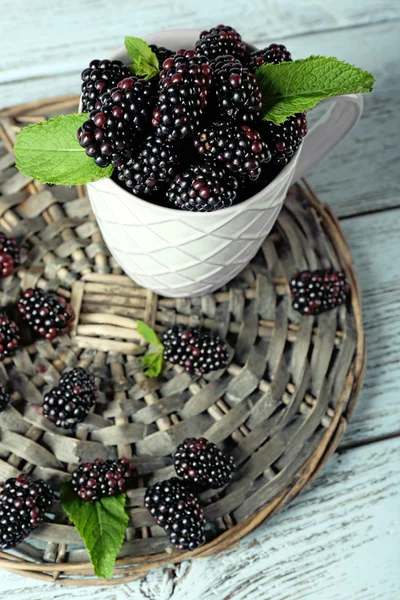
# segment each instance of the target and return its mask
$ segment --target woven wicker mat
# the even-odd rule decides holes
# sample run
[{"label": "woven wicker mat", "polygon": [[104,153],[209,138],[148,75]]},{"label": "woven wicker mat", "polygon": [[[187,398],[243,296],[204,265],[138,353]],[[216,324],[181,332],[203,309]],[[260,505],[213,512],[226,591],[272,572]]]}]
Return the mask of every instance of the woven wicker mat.
[{"label": "woven wicker mat", "polygon": [[[306,184],[292,188],[275,228],[247,268],[225,288],[201,299],[165,299],[137,286],[120,271],[105,247],[83,189],[40,185],[16,171],[12,149],[19,127],[59,113],[76,111],[77,97],[65,97],[7,109],[0,114],[0,227],[23,243],[23,263],[15,276],[1,281],[1,305],[15,302],[23,288],[34,286],[57,291],[72,302],[77,316],[71,335],[27,347],[14,358],[0,364],[0,380],[12,393],[11,405],[0,415],[0,481],[24,471],[46,480],[57,490],[78,463],[100,457],[133,456],[140,474],[139,487],[128,494],[129,525],[112,581],[96,580],[78,532],[69,524],[58,502],[54,502],[54,518],[43,525],[13,553],[0,552],[0,566],[25,575],[66,585],[102,585],[133,580],[155,567],[224,550],[264,520],[272,516],[309,483],[338,446],[362,383],[365,354],[358,286],[343,233],[329,208],[321,205]],[[202,495],[208,524],[206,545],[191,553],[171,552],[164,532],[155,525],[143,504],[145,485],[173,476],[171,453],[184,438],[204,436],[232,453],[238,468],[234,480],[225,490]],[[217,331],[231,346],[231,360],[226,370],[201,378],[191,377],[179,367],[169,367],[157,381],[144,377],[139,357],[146,349],[136,331],[136,319],[143,319],[161,333],[170,323],[199,324]],[[62,370],[79,365],[92,370],[101,394],[94,410],[74,432],[58,429],[35,410],[47,388],[56,384]],[[320,316],[316,322],[293,311],[288,292],[288,281],[292,273],[307,268],[332,267],[344,269],[353,290],[349,305]]]}]

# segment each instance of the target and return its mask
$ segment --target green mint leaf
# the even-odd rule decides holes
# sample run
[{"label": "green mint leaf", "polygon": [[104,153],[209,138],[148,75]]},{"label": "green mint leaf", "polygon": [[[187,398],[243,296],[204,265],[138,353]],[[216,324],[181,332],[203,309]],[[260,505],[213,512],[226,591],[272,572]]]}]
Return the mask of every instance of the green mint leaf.
[{"label": "green mint leaf", "polygon": [[80,145],[77,138],[77,129],[89,118],[89,114],[70,114],[64,116],[60,116],[25,127],[18,134],[14,150],[16,158],[16,166],[20,171],[42,183],[77,185],[84,184],[111,176],[114,167],[101,168],[97,166],[93,159],[86,155],[85,150]]},{"label": "green mint leaf", "polygon": [[125,37],[125,46],[128,54],[132,61],[132,65],[130,67],[131,72],[136,75],[148,79],[150,79],[159,73],[159,63],[156,55],[145,41],[136,37]]},{"label": "green mint leaf", "polygon": [[142,359],[142,366],[147,367],[145,371],[144,369],[144,374],[149,377],[157,377],[161,373],[163,366],[164,359],[163,358],[163,353],[162,349],[158,350],[158,351],[150,353],[146,355]]},{"label": "green mint leaf", "polygon": [[154,330],[141,320],[137,320],[137,330],[148,343],[154,346],[163,347],[163,346]]},{"label": "green mint leaf", "polygon": [[125,510],[126,494],[104,498],[97,502],[83,502],[73,490],[70,482],[65,482],[61,489],[61,504],[78,531],[84,542],[89,554],[96,576],[103,578],[108,578],[112,577],[115,561],[122,544],[129,518]]},{"label": "green mint leaf", "polygon": [[280,124],[293,115],[313,108],[317,103],[326,98],[339,95],[372,91],[374,80],[373,76],[369,73],[332,57],[313,56],[291,62],[284,62],[276,65],[270,64],[263,64],[256,72],[257,81],[262,93],[263,107],[263,119],[271,121],[276,124]]}]

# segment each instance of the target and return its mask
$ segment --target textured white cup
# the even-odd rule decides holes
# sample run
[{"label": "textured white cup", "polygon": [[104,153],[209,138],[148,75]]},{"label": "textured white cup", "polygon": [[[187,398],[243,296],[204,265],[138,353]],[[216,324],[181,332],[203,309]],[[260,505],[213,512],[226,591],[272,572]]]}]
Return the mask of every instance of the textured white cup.
[{"label": "textured white cup", "polygon": [[[254,196],[237,205],[211,213],[193,213],[154,205],[127,192],[110,179],[104,179],[88,184],[88,195],[104,239],[112,254],[123,269],[135,282],[160,294],[170,297],[200,296],[211,293],[235,277],[247,264],[256,253],[275,222],[285,199],[289,186],[320,161],[350,131],[362,114],[363,102],[361,95],[348,95],[329,99],[330,110],[310,131],[293,159],[269,185]],[[175,49],[193,47],[201,31],[196,29],[184,29],[156,33],[144,37],[149,42]],[[127,53],[122,49],[112,56],[128,63]]]}]

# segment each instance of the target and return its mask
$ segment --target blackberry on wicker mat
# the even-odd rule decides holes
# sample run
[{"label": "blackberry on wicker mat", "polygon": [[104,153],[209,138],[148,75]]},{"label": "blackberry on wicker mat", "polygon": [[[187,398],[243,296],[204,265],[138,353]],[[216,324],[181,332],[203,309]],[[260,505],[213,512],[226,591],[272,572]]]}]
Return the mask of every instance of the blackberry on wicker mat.
[{"label": "blackberry on wicker mat", "polygon": [[291,279],[290,284],[293,308],[304,315],[317,315],[337,307],[345,303],[350,291],[350,287],[343,271],[338,271],[331,268],[325,270],[303,271],[297,274]]},{"label": "blackberry on wicker mat", "polygon": [[107,59],[101,60],[94,59],[90,62],[89,67],[84,70],[81,75],[82,83],[82,94],[81,98],[82,104],[82,112],[90,112],[94,110],[99,110],[101,106],[100,99],[102,95],[117,86],[117,84],[125,78],[130,77],[129,67],[125,67],[121,61],[115,60],[111,61]]},{"label": "blackberry on wicker mat", "polygon": [[145,497],[145,504],[157,525],[161,526],[168,535],[172,545],[182,551],[193,550],[205,543],[204,527],[205,523],[203,511],[196,496],[190,491],[186,483],[175,477],[166,481],[154,484],[147,489]]},{"label": "blackberry on wicker mat", "polygon": [[123,162],[131,157],[135,150],[135,146],[146,129],[150,126],[152,110],[155,100],[155,87],[153,82],[131,76],[120,81],[117,86],[101,96],[98,109],[92,111],[88,120],[84,122],[78,130],[78,140],[88,156],[94,159],[98,166],[105,167],[111,164],[115,167],[121,166]]},{"label": "blackberry on wicker mat", "polygon": [[5,410],[9,402],[10,398],[10,397],[8,393],[5,389],[3,385],[0,382],[0,413]]},{"label": "blackberry on wicker mat", "polygon": [[40,525],[43,521],[46,513],[51,508],[53,497],[53,492],[49,485],[42,480],[32,481],[27,475],[20,475],[19,477],[9,479],[4,483],[2,492],[0,494],[0,549],[7,549],[13,548],[22,541]]},{"label": "blackberry on wicker mat", "polygon": [[207,56],[211,60],[224,55],[231,55],[240,60],[246,59],[246,46],[241,37],[241,36],[234,28],[220,24],[208,30],[201,32],[199,39],[196,43],[195,48],[198,54]]},{"label": "blackberry on wicker mat", "polygon": [[104,460],[97,457],[93,462],[88,462],[81,465],[72,473],[72,485],[73,489],[82,500],[94,502],[99,501],[101,498],[125,493],[134,487],[137,474],[135,464],[130,460],[126,458]]},{"label": "blackberry on wicker mat", "polygon": [[178,476],[182,478],[186,481],[202,487],[219,488],[227,484],[231,479],[234,472],[235,466],[233,458],[225,454],[213,443],[204,438],[186,438],[183,443],[179,445],[173,457],[175,470]]},{"label": "blackberry on wicker mat", "polygon": [[15,238],[7,238],[3,232],[0,232],[0,277],[7,277],[13,274],[15,268],[19,265],[20,259],[20,252],[18,244]]},{"label": "blackberry on wicker mat", "polygon": [[20,332],[19,328],[13,319],[10,318],[4,310],[0,310],[0,361],[15,355],[20,344]]},{"label": "blackberry on wicker mat", "polygon": [[52,340],[57,336],[68,332],[75,317],[73,309],[65,299],[65,298],[56,294],[46,292],[39,288],[31,289],[26,290],[18,302],[18,310],[22,318],[34,332],[48,340]]},{"label": "blackberry on wicker mat", "polygon": [[167,201],[182,210],[200,212],[210,212],[231,206],[236,196],[236,191],[238,187],[238,181],[225,169],[214,161],[210,161],[203,164],[198,164],[190,166],[186,171],[177,175],[171,184],[167,192]]},{"label": "blackberry on wicker mat", "polygon": [[201,375],[205,374],[213,370],[217,370],[226,366],[229,358],[227,345],[217,335],[210,333],[205,333],[197,328],[189,328],[182,326],[172,326],[163,335],[162,341],[164,348],[164,359],[174,364],[178,364],[190,373]]},{"label": "blackberry on wicker mat", "polygon": [[59,384],[44,396],[43,407],[43,415],[54,423],[59,427],[66,428],[72,428],[78,423],[83,421],[96,401],[97,395],[97,390],[95,385],[94,376],[85,369],[78,367],[63,375],[60,380]]},{"label": "blackberry on wicker mat", "polygon": [[271,159],[271,154],[266,143],[262,139],[260,133],[246,125],[237,125],[233,123],[218,122],[209,126],[196,136],[194,144],[200,155],[207,160],[210,159],[216,160],[231,172],[242,178],[246,178],[254,181],[258,179],[262,170],[262,165],[268,163]]}]

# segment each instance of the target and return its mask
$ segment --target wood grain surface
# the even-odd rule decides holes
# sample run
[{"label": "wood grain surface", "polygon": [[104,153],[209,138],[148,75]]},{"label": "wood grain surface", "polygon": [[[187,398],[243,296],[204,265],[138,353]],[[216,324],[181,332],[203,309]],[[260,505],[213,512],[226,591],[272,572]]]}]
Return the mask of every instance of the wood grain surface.
[{"label": "wood grain surface", "polygon": [[145,4],[122,0],[115,6],[104,0],[73,0],[56,4],[46,0],[3,0],[0,28],[0,107],[40,98],[79,91],[79,73],[93,57],[105,57],[120,43],[124,35],[138,35],[162,29],[185,27],[207,27],[222,21],[237,27],[247,40],[261,46],[274,41],[285,43],[297,58],[315,53],[335,56],[374,72],[377,81],[374,93],[366,99],[364,116],[357,127],[340,146],[308,176],[322,201],[331,204],[342,221],[363,289],[365,330],[370,351],[365,385],[341,447],[342,451],[336,455],[308,490],[275,518],[242,541],[237,548],[211,558],[152,573],[142,581],[112,589],[66,590],[2,572],[0,595],[15,600],[49,600],[53,598],[74,598],[156,600],[288,600],[397,600],[400,583],[399,557],[400,435],[399,381],[400,285],[399,246],[400,208],[399,147],[400,131],[398,112],[400,92],[399,65],[400,4],[394,0],[323,3],[317,0],[257,0],[250,3],[221,0],[200,3],[188,0],[166,3],[149,0]]}]

